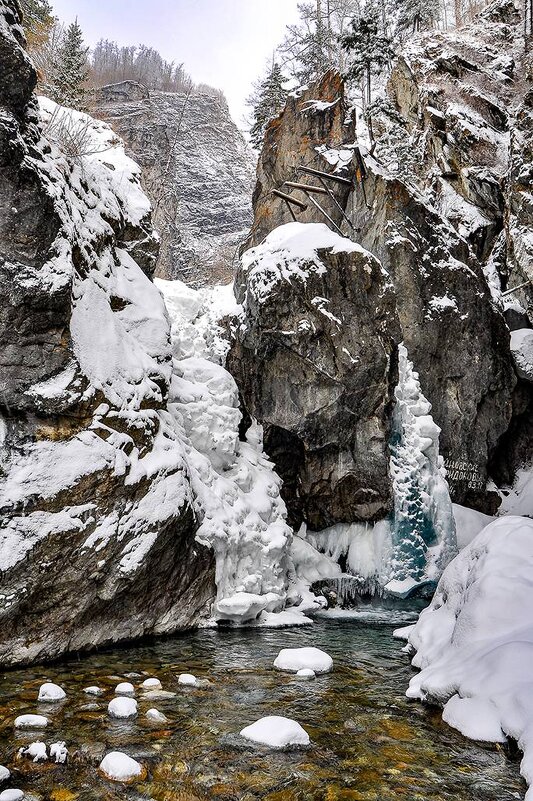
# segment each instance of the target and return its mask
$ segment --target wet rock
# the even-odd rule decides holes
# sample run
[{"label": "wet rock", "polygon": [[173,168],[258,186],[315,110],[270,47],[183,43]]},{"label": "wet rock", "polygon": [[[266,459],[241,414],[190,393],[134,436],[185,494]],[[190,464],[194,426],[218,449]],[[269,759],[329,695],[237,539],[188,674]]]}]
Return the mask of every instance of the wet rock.
[{"label": "wet rock", "polygon": [[375,256],[328,230],[326,226],[291,224],[275,230],[262,244],[243,255],[242,277],[247,288],[243,303],[244,315],[228,357],[228,368],[237,380],[247,413],[264,425],[264,446],[283,479],[282,496],[287,504],[290,524],[297,527],[304,520],[314,530],[355,519],[372,520],[386,514],[390,508],[389,457],[388,446],[393,393],[397,378],[397,346],[400,336],[395,300],[390,281]]}]

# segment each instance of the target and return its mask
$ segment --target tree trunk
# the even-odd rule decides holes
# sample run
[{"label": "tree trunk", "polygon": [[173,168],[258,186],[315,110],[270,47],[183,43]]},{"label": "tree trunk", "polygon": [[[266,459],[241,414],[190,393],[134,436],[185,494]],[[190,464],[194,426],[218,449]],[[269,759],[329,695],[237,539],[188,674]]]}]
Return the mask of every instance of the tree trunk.
[{"label": "tree trunk", "polygon": [[322,10],[322,4],[321,0],[316,0],[316,25],[318,49],[318,63],[321,73],[325,68],[325,48],[324,25]]},{"label": "tree trunk", "polygon": [[462,24],[462,4],[461,0],[454,0],[455,25],[458,29]]}]

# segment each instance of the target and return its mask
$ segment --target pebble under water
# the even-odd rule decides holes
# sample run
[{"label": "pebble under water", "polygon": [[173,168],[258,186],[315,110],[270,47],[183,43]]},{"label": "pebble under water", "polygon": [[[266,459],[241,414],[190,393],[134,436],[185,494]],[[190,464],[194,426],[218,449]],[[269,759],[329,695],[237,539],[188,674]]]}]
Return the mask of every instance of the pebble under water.
[{"label": "pebble under water", "polygon": [[[403,696],[413,670],[400,644],[391,638],[393,628],[412,619],[407,613],[373,611],[346,619],[319,620],[313,627],[294,629],[208,629],[142,646],[108,651],[50,666],[42,666],[4,673],[0,686],[0,762],[12,770],[12,779],[1,787],[21,787],[28,801],[95,801],[120,799],[166,801],[257,801],[445,801],[501,801],[523,798],[525,786],[519,775],[519,762],[501,747],[470,742],[442,722],[440,712],[409,701]],[[243,741],[238,732],[262,716],[271,715],[289,716],[302,724],[311,736],[311,747],[297,750],[275,751]],[[334,658],[334,672],[304,682],[272,668],[280,648],[311,645],[324,649]],[[135,784],[121,784],[107,780],[98,773],[99,760],[110,750],[122,750],[146,766],[148,774]],[[140,715],[133,721],[112,721],[106,711],[118,681],[131,681],[135,686]],[[38,739],[48,744],[64,739],[70,754],[68,764],[38,763],[17,756],[18,748]],[[12,727],[15,716],[28,713],[46,714],[51,723],[43,732],[18,732]],[[37,703],[39,684],[50,679],[65,688],[68,698],[60,704]],[[171,697],[146,698],[139,685],[146,677],[157,677]],[[200,688],[178,685],[178,674],[186,672],[211,682]],[[154,706],[169,718],[164,724],[146,719],[145,712]],[[98,684],[106,692],[96,699],[85,694],[83,688]]]}]

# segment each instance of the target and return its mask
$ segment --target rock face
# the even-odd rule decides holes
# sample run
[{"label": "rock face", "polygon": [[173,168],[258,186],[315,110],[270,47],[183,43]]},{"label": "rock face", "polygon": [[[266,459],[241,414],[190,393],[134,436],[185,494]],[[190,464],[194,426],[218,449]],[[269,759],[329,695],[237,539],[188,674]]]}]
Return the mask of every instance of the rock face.
[{"label": "rock face", "polygon": [[132,80],[96,89],[92,101],[91,113],[109,123],[126,142],[128,153],[141,165],[143,185],[154,207],[154,224],[161,237],[161,245],[156,274],[163,278],[180,278],[195,287],[230,281],[233,276],[236,250],[246,237],[252,219],[250,199],[253,185],[254,156],[232,119],[223,98],[196,92],[189,95],[149,90]]},{"label": "rock face", "polygon": [[248,251],[243,258],[243,276],[247,289],[244,301],[244,317],[227,365],[237,379],[248,412],[265,426],[265,446],[284,482],[282,491],[295,527],[305,520],[311,527],[321,529],[334,523],[381,518],[390,510],[389,454],[388,447],[392,397],[397,378],[396,346],[400,339],[394,292],[378,260],[365,250],[334,233],[322,224],[306,225],[292,222],[273,231],[262,245]]},{"label": "rock face", "polygon": [[[288,179],[294,180],[294,166],[304,163],[351,178],[352,189],[341,186],[336,196],[351,222],[350,226],[337,208],[335,220],[346,236],[360,244],[378,260],[394,290],[387,289],[387,306],[399,322],[400,334],[388,325],[387,358],[394,364],[394,343],[402,338],[440,430],[440,450],[446,460],[452,500],[494,513],[498,500],[486,488],[488,478],[506,476],[510,481],[519,460],[532,459],[530,388],[517,378],[510,350],[510,328],[529,328],[530,288],[508,300],[501,291],[528,278],[528,230],[531,226],[531,140],[529,129],[531,102],[523,76],[531,67],[523,61],[519,11],[511,1],[496,0],[466,29],[449,32],[434,31],[411,38],[394,67],[387,86],[388,100],[373,122],[377,140],[371,157],[361,144],[364,170],[353,142],[353,125],[343,126],[346,117],[341,82],[331,75],[300,98],[290,98],[286,109],[267,129],[254,198],[253,244],[290,217],[285,203],[270,193]],[[293,348],[295,325],[303,315],[301,292],[293,279],[275,284],[267,304],[259,311],[249,265],[254,250],[244,256],[245,269],[237,276],[236,293],[245,310],[245,325],[237,331],[236,357],[233,363],[247,409],[273,432],[284,426],[288,412],[275,402],[270,382],[272,371],[292,384],[285,394],[299,396],[302,379],[301,363],[315,358],[316,346],[311,335],[306,339],[298,332],[298,349]],[[382,514],[387,504],[363,510],[351,500],[367,486],[363,478],[368,443],[352,450],[350,501],[338,502],[336,470],[314,487],[306,483],[308,452],[297,440],[280,442],[267,432],[265,443],[279,470],[286,476],[290,454],[292,476],[298,476],[298,488],[286,497],[294,520],[303,519],[311,525],[369,518]],[[341,282],[321,288],[333,316],[343,318],[343,330],[363,326],[365,343],[373,332],[365,304],[345,305],[351,291]],[[340,453],[353,434],[339,411],[317,424],[323,444]],[[342,363],[335,361],[314,385],[314,396],[324,399],[329,387],[344,382]],[[265,278],[275,269],[284,276],[291,259],[286,252],[263,265]],[[358,366],[350,380],[353,393],[367,393],[367,384]],[[309,208],[297,218],[305,222],[324,221],[317,209]],[[386,436],[386,402],[381,419],[380,437]],[[383,471],[377,486],[381,499],[385,499]],[[382,329],[379,314],[373,337]],[[328,262],[327,275],[339,267]],[[299,421],[305,426],[307,418],[304,410]]]},{"label": "rock face", "polygon": [[421,194],[408,188],[399,179],[384,177],[369,157],[365,184],[367,205],[359,193],[355,191],[351,199],[350,213],[359,230],[358,241],[380,258],[394,283],[403,340],[410,358],[419,373],[423,391],[432,404],[432,415],[441,429],[440,450],[450,467],[449,476],[454,501],[476,503],[485,488],[488,461],[503,433],[507,430],[512,415],[512,392],[516,381],[510,357],[508,329],[501,313],[494,308],[481,268],[453,227],[430,206]]},{"label": "rock face", "polygon": [[[398,163],[399,139],[386,125],[374,154],[377,160],[367,159],[366,193],[372,207],[368,210],[359,193],[352,194],[350,209],[362,243],[381,258],[396,283],[404,339],[442,432],[440,444],[448,466],[453,500],[495,511],[484,489],[487,476],[498,474],[497,461],[508,461],[504,444],[524,409],[524,393],[517,380],[510,355],[508,330],[531,325],[527,317],[530,288],[505,300],[500,292],[524,281],[527,277],[527,230],[533,220],[527,174],[531,159],[531,144],[527,121],[527,89],[519,8],[509,0],[496,0],[468,27],[458,32],[430,32],[411,40],[395,66],[388,84],[388,96],[403,121],[403,155],[408,165]],[[526,435],[525,449],[531,452],[532,442]]]},{"label": "rock face", "polygon": [[[150,205],[140,186],[138,168],[126,155],[108,126],[45,101],[39,112],[32,93],[37,78],[24,50],[18,3],[0,2],[0,297],[0,571],[1,664],[13,664],[55,657],[63,653],[156,632],[193,626],[206,611],[214,594],[214,567],[211,552],[194,541],[196,528],[182,446],[169,419],[167,399],[171,375],[170,328],[163,300],[150,280],[158,247],[150,223]],[[79,152],[68,160],[59,150],[65,130],[80,137]]]},{"label": "rock face", "polygon": [[[344,84],[338,72],[330,71],[319,81],[289,96],[284,110],[267,126],[264,142],[257,169],[257,179],[253,196],[254,221],[247,246],[255,246],[276,227],[293,220],[286,202],[272,194],[272,190],[280,190],[307,204],[307,210],[294,209],[298,222],[326,222],[325,218],[301,191],[283,187],[285,180],[321,185],[296,169],[301,166],[337,174],[349,179],[355,174],[355,166],[352,161],[353,144],[355,139],[355,116],[344,94]],[[342,216],[336,203],[329,196],[313,195],[335,223],[339,224]],[[349,192],[349,187],[331,183],[330,187],[338,203],[344,208]]]}]

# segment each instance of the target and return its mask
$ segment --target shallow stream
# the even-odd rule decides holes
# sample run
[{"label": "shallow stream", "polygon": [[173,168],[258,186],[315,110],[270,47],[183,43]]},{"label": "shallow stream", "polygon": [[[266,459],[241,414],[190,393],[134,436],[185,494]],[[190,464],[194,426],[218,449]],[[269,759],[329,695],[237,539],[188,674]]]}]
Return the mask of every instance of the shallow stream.
[{"label": "shallow stream", "polygon": [[[24,789],[27,799],[78,801],[152,799],[156,801],[238,801],[391,801],[402,798],[411,801],[501,801],[523,798],[525,787],[518,773],[519,764],[501,748],[470,743],[443,723],[439,711],[407,700],[404,693],[413,670],[391,634],[394,627],[409,623],[409,613],[371,611],[347,620],[319,620],[313,627],[285,630],[243,629],[203,630],[168,640],[94,655],[52,666],[43,666],[5,673],[0,684],[0,762],[12,770],[12,780],[5,786]],[[298,720],[310,734],[312,745],[307,749],[278,752],[244,742],[238,733],[243,727],[268,714],[281,714]],[[334,657],[334,671],[313,681],[302,681],[273,669],[272,664],[281,647],[320,646]],[[111,721],[106,714],[117,681],[129,680],[138,687],[145,677],[157,677],[173,697],[146,700],[138,689],[139,717],[132,722]],[[103,779],[97,769],[101,757],[108,750],[122,750],[144,763],[149,773],[143,781],[126,786]],[[20,746],[36,740],[65,741],[70,753],[66,766],[15,758]],[[22,713],[41,713],[51,720],[42,734],[14,732],[13,718]],[[67,691],[67,699],[59,704],[37,704],[38,687],[45,680],[55,681]],[[210,682],[205,688],[179,686],[177,676],[186,671]],[[144,718],[147,709],[156,707],[170,719],[163,727]],[[87,685],[100,685],[106,693],[95,700],[82,691]]]}]

